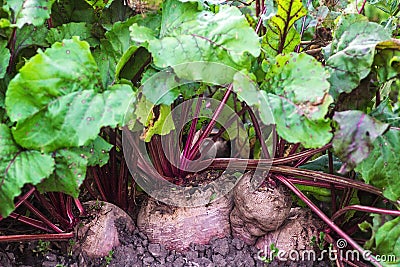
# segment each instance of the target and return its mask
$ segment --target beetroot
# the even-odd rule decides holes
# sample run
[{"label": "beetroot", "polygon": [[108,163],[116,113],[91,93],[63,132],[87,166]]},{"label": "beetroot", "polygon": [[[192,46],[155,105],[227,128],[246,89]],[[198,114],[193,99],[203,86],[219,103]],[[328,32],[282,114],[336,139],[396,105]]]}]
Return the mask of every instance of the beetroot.
[{"label": "beetroot", "polygon": [[307,250],[313,250],[316,243],[312,241],[312,238],[318,238],[320,232],[323,228],[324,224],[320,219],[313,217],[311,211],[305,208],[293,208],[290,213],[288,218],[280,228],[274,231],[269,232],[264,236],[257,240],[256,247],[261,250],[267,255],[272,243],[280,251],[282,251],[282,257],[288,257],[292,254],[291,251],[295,251],[297,253],[292,255],[301,254],[302,251]]},{"label": "beetroot", "polygon": [[292,199],[287,188],[279,184],[273,187],[273,186],[269,184],[259,188],[253,189],[252,182],[253,173],[249,172],[244,174],[239,182],[233,190],[235,207],[230,217],[233,235],[243,240],[248,244],[254,244],[256,238],[265,234],[266,232],[275,230],[279,228],[285,220],[289,214],[292,202]]},{"label": "beetroot", "polygon": [[120,208],[110,203],[95,201],[89,201],[83,204],[89,216],[89,219],[85,219],[81,222],[83,226],[78,227],[77,236],[78,241],[75,248],[80,252],[91,258],[95,258],[107,256],[112,249],[120,245],[119,239],[119,235],[117,227],[117,223],[123,224],[126,231],[132,232],[136,229],[132,218]]},{"label": "beetroot", "polygon": [[228,194],[206,205],[195,207],[177,207],[157,202],[154,198],[149,198],[140,209],[138,216],[137,224],[140,230],[144,232],[152,243],[159,243],[170,249],[181,251],[188,249],[191,243],[198,244],[207,244],[213,237],[225,237],[230,235],[229,215],[232,209],[233,204],[232,195]]}]

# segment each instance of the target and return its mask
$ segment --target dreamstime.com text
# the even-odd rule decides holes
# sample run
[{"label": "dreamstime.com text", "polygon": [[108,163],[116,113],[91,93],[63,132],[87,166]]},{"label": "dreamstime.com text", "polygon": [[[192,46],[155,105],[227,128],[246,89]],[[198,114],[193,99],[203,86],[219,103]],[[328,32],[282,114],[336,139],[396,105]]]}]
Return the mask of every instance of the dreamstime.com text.
[{"label": "dreamstime.com text", "polygon": [[[273,249],[266,247],[266,248],[259,250],[257,254],[257,257],[260,261],[269,262],[273,261],[275,259],[279,261],[322,261],[329,260],[334,261],[339,260],[358,261],[363,260],[368,261],[369,257],[374,256],[375,259],[380,262],[392,262],[390,263],[398,262],[399,259],[394,255],[373,255],[370,250],[366,250],[362,253],[356,250],[338,250],[331,247],[327,249],[322,250],[318,253],[314,250],[304,250],[300,251],[294,250],[285,251],[283,250]],[[343,246],[338,248],[345,248]]]}]

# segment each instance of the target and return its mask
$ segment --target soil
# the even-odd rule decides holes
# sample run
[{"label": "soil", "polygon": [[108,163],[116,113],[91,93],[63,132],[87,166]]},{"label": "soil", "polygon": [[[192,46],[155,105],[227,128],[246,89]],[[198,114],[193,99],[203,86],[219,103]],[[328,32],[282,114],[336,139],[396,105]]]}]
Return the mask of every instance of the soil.
[{"label": "soil", "polygon": [[[258,250],[255,246],[247,245],[241,240],[232,236],[212,239],[208,245],[191,245],[189,250],[183,252],[171,251],[159,244],[151,244],[146,235],[137,228],[132,232],[127,229],[125,221],[121,220],[116,223],[119,234],[120,246],[113,249],[107,257],[92,259],[80,253],[74,252],[75,241],[39,242],[0,243],[0,267],[18,266],[23,267],[57,267],[68,266],[72,267],[91,266],[139,267],[146,266],[169,266],[173,267],[186,266],[210,267],[225,266],[233,267],[240,266],[246,267],[269,266],[291,266],[295,267],[333,266],[330,260],[315,262],[311,261],[291,262],[280,262],[274,261],[268,264],[257,258]],[[0,222],[0,234],[6,234],[10,230],[8,226],[15,224],[10,228],[19,230],[10,234],[35,234],[36,231],[29,231],[26,226],[10,219],[6,219]],[[204,180],[213,181],[218,172],[210,172]],[[194,186],[202,183],[192,179],[190,184]],[[136,219],[138,210],[136,209],[130,215]],[[144,198],[139,198],[137,205],[141,205]]]},{"label": "soil", "polygon": [[0,266],[8,267],[9,266],[44,266],[42,267],[67,266],[75,267],[82,266],[165,266],[211,266],[250,266],[305,266],[332,266],[329,261],[321,262],[303,261],[305,262],[273,262],[268,265],[257,258],[257,254],[258,250],[253,246],[246,245],[243,241],[231,237],[211,240],[210,244],[206,245],[192,245],[188,251],[184,252],[169,251],[159,244],[150,244],[146,236],[137,229],[132,233],[126,230],[123,220],[116,224],[119,231],[121,246],[113,250],[108,257],[99,258],[94,260],[87,258],[81,254],[77,255],[71,252],[72,245],[67,242],[52,242],[47,248],[46,244],[35,242],[0,244]]}]

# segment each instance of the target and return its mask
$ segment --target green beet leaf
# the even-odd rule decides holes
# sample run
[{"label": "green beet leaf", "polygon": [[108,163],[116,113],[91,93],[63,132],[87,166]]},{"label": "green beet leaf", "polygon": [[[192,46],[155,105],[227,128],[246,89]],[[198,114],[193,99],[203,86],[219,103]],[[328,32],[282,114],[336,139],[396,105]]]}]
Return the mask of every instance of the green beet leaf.
[{"label": "green beet leaf", "polygon": [[59,97],[54,101],[47,104],[39,111],[34,113],[26,120],[18,122],[13,132],[13,136],[18,143],[25,148],[42,150],[43,151],[52,151],[61,148],[79,146],[84,145],[87,141],[95,138],[99,132],[101,127],[106,126],[114,127],[123,124],[123,116],[128,106],[132,99],[132,88],[128,85],[117,85],[101,94],[92,90],[86,90],[79,92],[75,92]]},{"label": "green beet leaf", "polygon": [[11,81],[6,96],[6,105],[9,117],[13,121],[17,121],[17,125],[13,130],[13,135],[17,143],[26,148],[44,151],[53,151],[60,148],[84,145],[89,140],[94,140],[102,126],[115,126],[123,123],[123,115],[132,97],[132,88],[128,85],[116,85],[101,93],[102,89],[99,80],[97,65],[90,52],[88,43],[74,39],[66,40],[62,43],[56,43],[49,49],[36,55],[21,69],[19,74]]},{"label": "green beet leaf", "polygon": [[326,65],[331,74],[329,80],[331,84],[330,94],[336,99],[343,92],[349,93],[358,86],[359,82],[370,73],[375,54],[375,47],[380,42],[390,39],[390,35],[387,30],[378,24],[366,21],[362,15],[354,15],[342,16],[339,21],[332,45],[331,46],[330,57],[326,60]]},{"label": "green beet leaf", "polygon": [[14,21],[18,28],[22,28],[26,24],[32,24],[36,26],[43,24],[46,19],[50,18],[51,8],[55,0],[7,0],[7,4],[13,11],[15,16]]},{"label": "green beet leaf", "polygon": [[278,134],[289,142],[295,143],[300,142],[306,147],[318,147],[324,145],[329,142],[332,137],[331,131],[330,122],[325,116],[328,110],[329,106],[333,101],[332,97],[328,94],[329,88],[329,84],[327,80],[329,76],[320,63],[312,57],[305,54],[300,54],[292,53],[287,55],[278,55],[274,64],[270,66],[267,74],[265,80],[262,85],[262,89],[269,93],[265,96],[272,110],[277,127]]},{"label": "green beet leaf", "polygon": [[400,199],[400,182],[398,178],[400,171],[400,131],[394,129],[390,129],[383,135],[377,137],[373,144],[373,148],[369,155],[355,169],[359,172],[366,183],[373,185],[379,188],[383,189],[383,195],[389,199],[395,201]]},{"label": "green beet leaf", "polygon": [[354,110],[349,111],[336,112],[333,119],[338,122],[339,128],[335,133],[333,141],[333,146],[335,153],[344,163],[339,172],[342,173],[349,171],[356,167],[362,161],[367,158],[374,147],[373,143],[377,137],[381,135],[385,132],[389,125],[381,122],[366,114],[360,111]]},{"label": "green beet leaf", "polygon": [[44,192],[62,192],[70,195],[76,198],[79,196],[79,187],[83,181],[86,176],[86,170],[88,162],[87,157],[82,149],[78,148],[72,148],[70,149],[63,149],[56,151],[53,153],[56,166],[56,171],[47,179],[37,185],[38,190],[43,193]]},{"label": "green beet leaf", "polygon": [[103,87],[107,87],[115,83],[115,79],[116,67],[120,59],[120,55],[113,48],[111,43],[106,39],[101,40],[100,46],[96,47],[93,53],[94,58],[97,63],[99,70],[99,74],[100,74]]},{"label": "green beet leaf", "polygon": [[[260,54],[260,46],[257,35],[247,22],[245,18],[237,8],[221,6],[220,10],[217,14],[207,11],[198,11],[197,3],[182,3],[175,0],[169,0],[164,3],[164,11],[162,17],[162,24],[159,38],[148,34],[152,31],[147,30],[144,36],[142,27],[135,27],[131,28],[131,37],[135,40],[139,40],[144,43],[147,42],[149,51],[151,52],[156,66],[160,68],[177,65],[183,63],[202,61],[207,62],[215,62],[227,65],[239,70],[250,67],[251,59],[248,55],[257,56]],[[177,73],[179,77],[186,76],[183,68]],[[217,71],[213,75],[218,76],[220,72]]]},{"label": "green beet leaf", "polygon": [[30,183],[34,185],[38,184],[43,179],[47,178],[54,171],[54,160],[49,154],[42,154],[37,151],[22,151],[13,140],[10,130],[7,125],[0,124],[0,204],[0,216],[7,217],[14,209],[14,198],[21,194],[21,189],[25,184]]},{"label": "green beet leaf", "polygon": [[98,69],[96,64],[90,52],[88,43],[81,41],[76,37],[70,40],[66,40],[62,43],[56,43],[49,49],[44,52],[40,51],[26,63],[24,67],[20,69],[19,74],[10,82],[6,97],[6,105],[9,117],[13,121],[20,121],[38,112],[45,106],[51,103],[54,99],[70,93],[85,90],[93,90],[100,91]]},{"label": "green beet leaf", "polygon": [[0,40],[0,54],[2,55],[0,61],[0,79],[3,78],[6,73],[7,68],[9,64],[10,56],[10,52],[7,47],[7,41],[5,40]]},{"label": "green beet leaf", "polygon": [[16,30],[16,34],[15,51],[17,54],[22,51],[22,50],[33,46],[46,47],[48,46],[48,42],[46,41],[46,37],[49,31],[45,25],[36,26],[30,25],[26,25],[19,29]]},{"label": "green beet leaf", "polygon": [[376,231],[375,237],[377,254],[382,255],[396,255],[397,260],[393,262],[387,262],[388,265],[395,263],[400,264],[400,216],[394,219],[387,222]]},{"label": "green beet leaf", "polygon": [[88,159],[88,166],[94,166],[99,165],[100,167],[104,165],[108,162],[109,158],[109,152],[113,146],[106,141],[102,138],[98,136],[97,138],[92,141],[87,145],[83,146],[82,149],[87,157]]},{"label": "green beet leaf", "polygon": [[91,35],[92,27],[87,24],[83,22],[76,23],[72,22],[67,24],[64,24],[56,28],[51,28],[48,33],[46,39],[50,44],[57,42],[61,42],[65,39],[70,39],[74,36],[79,36],[81,41],[85,41],[89,43],[92,48],[96,46],[100,43],[96,38]]},{"label": "green beet leaf", "polygon": [[267,31],[263,39],[263,47],[266,51],[269,56],[275,56],[282,53],[286,53],[294,51],[295,47],[300,44],[300,34],[294,29],[293,25],[297,20],[306,15],[307,11],[304,7],[301,0],[277,0],[278,7],[277,14],[270,19],[267,24]]},{"label": "green beet leaf", "polygon": [[378,78],[380,82],[384,82],[396,77],[400,72],[400,41],[396,39],[391,40],[382,42],[377,44],[376,49],[377,47],[377,52],[374,59],[374,66],[376,67],[376,71]]}]

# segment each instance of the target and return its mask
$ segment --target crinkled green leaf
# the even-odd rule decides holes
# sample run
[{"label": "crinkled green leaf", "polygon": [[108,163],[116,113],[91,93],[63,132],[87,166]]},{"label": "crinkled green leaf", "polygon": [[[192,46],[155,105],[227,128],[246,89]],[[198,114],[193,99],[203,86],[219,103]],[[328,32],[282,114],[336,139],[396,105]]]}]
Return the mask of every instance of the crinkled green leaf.
[{"label": "crinkled green leaf", "polygon": [[263,89],[270,93],[266,96],[272,110],[277,127],[277,131],[279,135],[288,141],[295,143],[300,142],[307,147],[319,147],[329,142],[332,136],[330,132],[331,128],[329,119],[324,119],[329,107],[333,101],[332,97],[328,94],[329,88],[329,84],[327,80],[329,76],[320,63],[312,57],[305,54],[298,54],[292,53],[287,55],[278,55],[275,64],[271,65],[262,86]]},{"label": "crinkled green leaf", "polygon": [[60,42],[65,39],[69,39],[75,36],[79,36],[81,41],[87,41],[91,47],[95,47],[99,44],[99,40],[92,36],[91,29],[92,31],[92,27],[87,24],[83,22],[76,23],[72,22],[70,23],[64,24],[56,28],[51,28],[48,33],[46,39],[50,44],[57,42]]},{"label": "crinkled green leaf", "polygon": [[133,33],[131,36],[132,41],[147,48],[148,46],[147,42],[152,40],[156,40],[156,33],[153,31],[154,30],[144,26],[140,26],[136,23],[129,27],[130,32]]},{"label": "crinkled green leaf", "polygon": [[6,105],[8,113],[12,121],[17,121],[17,125],[13,130],[14,139],[23,147],[47,151],[52,151],[60,148],[83,145],[96,137],[101,127],[106,126],[115,126],[122,123],[123,115],[133,95],[130,85],[115,85],[105,92],[101,93],[97,66],[91,54],[88,43],[74,39],[55,44],[49,49],[36,55],[21,69],[19,74],[10,82],[6,97]]},{"label": "crinkled green leaf", "polygon": [[361,162],[366,159],[374,147],[373,144],[374,140],[379,136],[383,134],[388,127],[388,124],[383,123],[360,111],[354,110],[349,110],[351,111],[336,112],[333,119],[338,122],[339,128],[335,133],[333,141],[333,146],[335,153],[344,163],[340,171],[341,173],[352,170],[354,168]]},{"label": "crinkled green leaf", "polygon": [[106,39],[100,41],[101,42],[100,46],[96,47],[95,51],[93,52],[93,56],[98,65],[100,77],[101,77],[103,87],[111,86],[115,81],[116,66],[117,66],[119,60],[119,56],[117,52],[113,49],[112,44]]},{"label": "crinkled green leaf", "polygon": [[163,37],[173,35],[177,35],[181,34],[182,29],[180,25],[186,23],[197,24],[194,20],[199,14],[199,5],[193,2],[175,1],[164,1],[162,6],[163,12],[160,33],[160,37]]},{"label": "crinkled green leaf", "polygon": [[387,222],[377,230],[375,236],[377,253],[380,255],[395,255],[397,259],[395,262],[387,262],[390,263],[395,263],[400,264],[400,216],[394,219]]},{"label": "crinkled green leaf", "polygon": [[5,40],[0,40],[0,52],[1,56],[0,61],[0,79],[3,78],[6,73],[7,68],[9,64],[10,56],[10,52],[7,47],[7,41]]},{"label": "crinkled green leaf", "polygon": [[14,19],[14,23],[20,28],[26,24],[32,24],[36,26],[43,24],[46,19],[50,18],[51,8],[55,0],[7,0],[7,5],[13,10],[15,18]]},{"label": "crinkled green leaf", "polygon": [[104,165],[108,162],[109,158],[109,151],[114,146],[110,144],[102,138],[98,137],[92,141],[87,145],[83,146],[82,149],[87,157],[88,161],[88,166],[94,166],[99,165],[100,167]]},{"label": "crinkled green leaf", "polygon": [[168,105],[172,103],[180,94],[179,85],[183,83],[176,75],[172,70],[170,71],[165,71],[157,73],[145,81],[142,86],[142,90],[148,101],[155,104],[164,104]]},{"label": "crinkled green leaf", "polygon": [[54,152],[54,159],[56,164],[56,168],[52,175],[47,179],[36,186],[40,192],[62,192],[70,195],[76,198],[79,196],[79,187],[83,181],[86,175],[86,170],[88,162],[87,157],[81,148],[73,148],[69,149],[64,149]]},{"label": "crinkled green leaf", "polygon": [[100,86],[98,69],[96,63],[91,55],[88,43],[79,40],[75,37],[70,40],[66,40],[62,43],[56,43],[49,49],[44,52],[40,51],[26,63],[24,67],[20,69],[19,74],[10,82],[6,97],[6,104],[8,115],[12,121],[20,121],[40,111],[44,106],[52,104],[55,99],[73,92],[88,90],[100,91]]},{"label": "crinkled green leaf", "polygon": [[95,139],[101,127],[106,126],[114,127],[123,124],[123,116],[129,104],[132,100],[133,94],[132,88],[128,85],[116,85],[103,93],[97,93],[93,90],[86,90],[78,92],[73,92],[56,98],[42,106],[40,110],[32,114],[28,119],[18,122],[16,126],[13,130],[13,135],[15,139],[21,146],[31,149],[36,149],[44,151],[52,151],[61,148],[79,146],[84,145],[87,141]]},{"label": "crinkled green leaf", "polygon": [[326,65],[331,74],[330,79],[331,87],[330,94],[336,98],[343,92],[349,93],[358,85],[360,81],[370,73],[372,64],[374,59],[376,45],[380,42],[390,39],[390,35],[383,27],[378,24],[363,20],[361,15],[354,15],[349,16],[342,16],[339,21],[331,48],[330,57],[326,60]]},{"label": "crinkled green leaf", "polygon": [[268,22],[266,27],[267,31],[263,39],[263,47],[266,51],[269,56],[275,56],[279,54],[284,53],[293,52],[296,46],[300,44],[300,34],[294,29],[293,25],[297,20],[306,15],[307,11],[304,7],[301,0],[278,0],[277,3],[278,7],[277,14],[271,18]]},{"label": "crinkled green leaf", "polygon": [[32,46],[47,47],[48,45],[46,38],[48,31],[47,27],[44,25],[36,26],[38,27],[31,25],[26,25],[21,28],[22,29],[17,29],[16,34],[15,50],[17,53],[24,49],[29,47]]},{"label": "crinkled green leaf", "polygon": [[48,177],[54,171],[54,160],[49,154],[42,154],[37,151],[22,151],[13,140],[10,130],[7,125],[0,124],[0,203],[0,216],[7,217],[14,209],[14,198],[21,194],[21,189],[25,184],[30,183],[34,185],[38,184],[41,180]]},{"label": "crinkled green leaf", "polygon": [[389,199],[395,201],[400,199],[400,182],[399,178],[400,168],[400,130],[390,129],[383,135],[377,137],[373,144],[372,150],[366,158],[355,168],[359,172],[366,183],[373,185],[379,188],[383,189],[383,195]]},{"label": "crinkled green leaf", "polygon": [[[260,53],[260,46],[257,35],[254,31],[248,24],[245,18],[237,8],[221,6],[220,11],[216,14],[206,11],[198,11],[197,4],[191,3],[182,3],[176,0],[169,0],[164,3],[164,7],[168,6],[162,16],[162,23],[160,35],[160,39],[154,39],[148,40],[148,48],[154,59],[154,64],[158,67],[163,68],[189,62],[203,61],[208,62],[215,62],[227,65],[237,69],[250,68],[249,54],[257,57]],[[134,40],[138,35],[144,42],[142,31],[140,27],[132,28],[131,36]]]},{"label": "crinkled green leaf", "polygon": [[122,56],[131,46],[135,45],[135,44],[131,39],[130,35],[130,31],[129,29],[136,20],[133,18],[123,22],[116,22],[109,31],[107,31],[105,35],[106,37],[110,42],[112,46],[117,53]]}]

